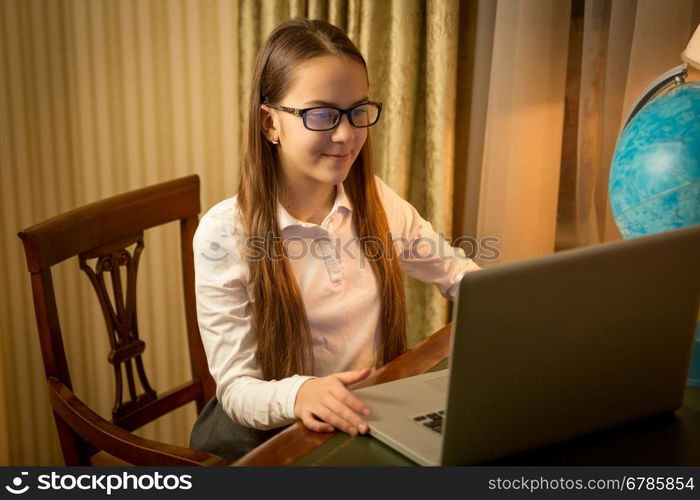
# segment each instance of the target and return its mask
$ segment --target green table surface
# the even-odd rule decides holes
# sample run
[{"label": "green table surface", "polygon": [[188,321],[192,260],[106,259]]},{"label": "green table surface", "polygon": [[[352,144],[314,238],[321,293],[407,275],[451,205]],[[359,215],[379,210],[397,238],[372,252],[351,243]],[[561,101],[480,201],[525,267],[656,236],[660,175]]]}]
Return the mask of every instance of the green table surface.
[{"label": "green table surface", "polygon": [[[687,387],[683,407],[676,412],[648,418],[509,457],[484,465],[628,465],[632,466],[653,465],[700,465],[700,388]],[[412,466],[416,464],[374,438],[362,435],[354,437],[338,432],[334,437],[318,447],[297,462],[295,466]],[[432,371],[447,367],[446,361],[435,366]]]}]

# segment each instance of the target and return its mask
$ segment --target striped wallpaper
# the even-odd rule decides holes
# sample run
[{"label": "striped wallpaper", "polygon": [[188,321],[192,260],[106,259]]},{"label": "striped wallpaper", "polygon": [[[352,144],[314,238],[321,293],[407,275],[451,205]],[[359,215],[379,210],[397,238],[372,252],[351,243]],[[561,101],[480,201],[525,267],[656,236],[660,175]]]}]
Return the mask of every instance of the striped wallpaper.
[{"label": "striped wallpaper", "polygon": [[[6,407],[0,394],[0,464],[27,465],[62,464],[62,460],[48,403],[27,272],[17,230],[56,214],[116,193],[195,172],[202,178],[202,202],[204,210],[233,191],[236,172],[224,165],[235,165],[239,152],[241,88],[246,84],[239,79],[240,56],[236,49],[239,10],[260,8],[257,3],[210,0],[0,0],[0,348]],[[138,292],[142,335],[148,346],[157,335],[182,335],[171,342],[160,342],[158,352],[146,349],[146,365],[155,388],[167,388],[186,379],[188,370],[179,275],[170,271],[178,268],[177,227],[168,227],[147,236]],[[103,321],[88,282],[73,259],[60,265],[55,280],[76,392],[106,415],[110,413],[112,393],[100,389],[113,385],[105,360],[108,351]],[[144,436],[186,445],[195,412],[190,407],[161,424],[144,430]],[[249,62],[258,48],[249,47],[250,53],[242,54]]]}]

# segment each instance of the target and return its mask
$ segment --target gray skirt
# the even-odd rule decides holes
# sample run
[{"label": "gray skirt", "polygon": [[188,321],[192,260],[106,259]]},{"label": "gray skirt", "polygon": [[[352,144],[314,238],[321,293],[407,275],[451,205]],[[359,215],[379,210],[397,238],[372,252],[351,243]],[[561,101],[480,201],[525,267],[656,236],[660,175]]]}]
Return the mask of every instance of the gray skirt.
[{"label": "gray skirt", "polygon": [[190,448],[215,454],[233,462],[240,458],[251,450],[282,431],[285,427],[268,430],[260,430],[246,427],[233,422],[223,409],[217,398],[213,397],[205,406],[195,422],[190,437]]}]

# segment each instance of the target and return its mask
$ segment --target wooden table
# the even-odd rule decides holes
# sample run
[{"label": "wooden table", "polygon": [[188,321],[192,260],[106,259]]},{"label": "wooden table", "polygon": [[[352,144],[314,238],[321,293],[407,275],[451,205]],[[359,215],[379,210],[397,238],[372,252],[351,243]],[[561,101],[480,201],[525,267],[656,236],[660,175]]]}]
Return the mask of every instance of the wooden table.
[{"label": "wooden table", "polygon": [[[687,387],[683,407],[675,412],[648,418],[488,463],[490,465],[700,465],[700,388]],[[243,457],[233,465],[249,466],[272,465],[414,465],[411,461],[369,436],[352,437],[342,433],[315,433],[296,423]],[[445,362],[449,352],[451,326],[447,325],[417,346],[377,371],[369,378],[353,387],[357,388],[424,373]]]}]

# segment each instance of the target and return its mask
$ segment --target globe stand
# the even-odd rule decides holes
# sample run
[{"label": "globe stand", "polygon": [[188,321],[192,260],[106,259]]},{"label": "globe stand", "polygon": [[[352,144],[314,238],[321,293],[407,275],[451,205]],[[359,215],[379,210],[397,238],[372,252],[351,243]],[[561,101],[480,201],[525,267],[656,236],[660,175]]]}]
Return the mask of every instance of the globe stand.
[{"label": "globe stand", "polygon": [[686,81],[688,65],[684,63],[672,69],[661,75],[648,86],[644,90],[637,98],[633,104],[624,121],[620,131],[620,136],[633,117],[647,104],[668,86],[673,83],[677,85],[682,85]]},{"label": "globe stand", "polygon": [[[637,114],[672,84],[676,88],[684,85],[688,69],[688,64],[681,64],[658,77],[637,97],[623,121],[617,140],[616,151],[628,127]],[[687,382],[688,386],[700,387],[700,321],[696,325],[691,359]],[[613,205],[613,215],[624,237],[631,237],[623,230],[624,222],[621,226],[619,215]],[[615,157],[611,168],[610,193],[611,204],[614,197],[613,190],[613,172],[615,168]],[[696,211],[695,219],[685,220],[686,224],[698,223],[698,216]],[[700,33],[700,27],[697,32]]]}]

